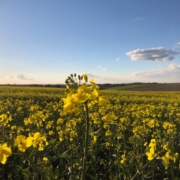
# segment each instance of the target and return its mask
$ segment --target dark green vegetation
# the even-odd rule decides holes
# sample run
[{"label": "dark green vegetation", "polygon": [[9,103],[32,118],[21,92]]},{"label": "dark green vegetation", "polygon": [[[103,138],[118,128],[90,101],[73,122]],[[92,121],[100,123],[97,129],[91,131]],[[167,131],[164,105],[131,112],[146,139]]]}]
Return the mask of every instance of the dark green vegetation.
[{"label": "dark green vegetation", "polygon": [[163,84],[157,83],[142,83],[144,84],[140,83],[135,83],[133,84],[116,85],[112,85],[109,87],[104,88],[104,89],[109,90],[122,90],[139,91],[180,91],[180,83],[161,83]]},{"label": "dark green vegetation", "polygon": [[124,85],[123,86],[121,85],[108,88],[106,89],[109,90],[124,90],[136,88],[143,87],[156,86],[156,84],[128,84]]}]

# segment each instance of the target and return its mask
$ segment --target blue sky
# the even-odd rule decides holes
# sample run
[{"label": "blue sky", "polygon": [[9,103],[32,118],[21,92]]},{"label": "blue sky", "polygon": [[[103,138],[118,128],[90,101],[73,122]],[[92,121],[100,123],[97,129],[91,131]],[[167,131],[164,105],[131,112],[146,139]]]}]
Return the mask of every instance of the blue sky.
[{"label": "blue sky", "polygon": [[90,0],[37,0],[0,0],[0,84],[59,84],[64,83],[68,75],[72,73],[82,74],[86,73],[98,83],[118,83],[141,82],[180,82],[180,13],[179,9],[180,5],[180,0],[153,0],[149,1],[141,0]]}]

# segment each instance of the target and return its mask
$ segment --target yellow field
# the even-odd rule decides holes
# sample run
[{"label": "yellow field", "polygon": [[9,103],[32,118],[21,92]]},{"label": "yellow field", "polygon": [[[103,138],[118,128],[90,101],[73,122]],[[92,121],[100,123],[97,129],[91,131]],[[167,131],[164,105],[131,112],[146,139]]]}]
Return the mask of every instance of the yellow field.
[{"label": "yellow field", "polygon": [[[0,87],[0,179],[81,179],[83,168],[85,166],[84,175],[86,179],[142,179],[151,178],[162,179],[166,177],[170,179],[174,179],[180,176],[180,159],[179,155],[180,149],[180,93],[170,92],[146,92],[104,91],[99,91],[93,82],[90,90],[88,86],[80,86],[83,88],[66,93],[64,89],[53,88],[9,87]],[[84,151],[86,148],[86,160],[84,163]]]}]

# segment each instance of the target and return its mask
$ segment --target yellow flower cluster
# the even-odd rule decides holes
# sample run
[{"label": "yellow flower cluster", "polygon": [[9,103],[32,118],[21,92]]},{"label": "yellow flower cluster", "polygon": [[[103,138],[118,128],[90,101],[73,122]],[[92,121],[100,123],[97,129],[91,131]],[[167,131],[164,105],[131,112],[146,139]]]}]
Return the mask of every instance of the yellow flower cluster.
[{"label": "yellow flower cluster", "polygon": [[14,146],[17,146],[18,150],[22,152],[25,152],[27,148],[31,146],[32,144],[32,139],[30,137],[26,138],[26,136],[22,135],[20,135],[16,137],[14,144]]},{"label": "yellow flower cluster", "polygon": [[167,151],[166,152],[164,156],[162,156],[162,160],[166,170],[167,168],[168,170],[169,164],[170,166],[170,161],[173,161],[175,163],[177,160],[179,156],[180,155],[176,152],[177,153],[174,153],[170,150],[169,143],[165,143],[167,144],[163,145],[163,149]]},{"label": "yellow flower cluster", "polygon": [[7,160],[7,157],[11,156],[12,154],[11,148],[7,146],[7,143],[3,143],[5,144],[0,145],[0,162],[3,164],[5,164]]},{"label": "yellow flower cluster", "polygon": [[155,139],[151,139],[149,146],[149,151],[146,152],[146,154],[148,158],[148,160],[153,160],[156,155],[155,151],[156,149],[156,140]]},{"label": "yellow flower cluster", "polygon": [[[176,173],[179,168],[180,157],[178,156],[179,150],[180,138],[180,93],[164,92],[132,92],[104,90],[100,90],[92,79],[88,84],[88,78],[85,73],[83,76],[84,83],[74,88],[74,89],[67,85],[68,93],[64,93],[65,89],[57,88],[34,88],[6,87],[5,90],[0,88],[0,162],[10,167],[13,160],[18,158],[22,166],[28,170],[27,164],[31,161],[24,158],[34,155],[33,163],[38,165],[45,164],[44,169],[53,164],[58,172],[67,172],[72,175],[72,179],[78,179],[78,175],[75,177],[82,165],[82,155],[84,142],[83,138],[85,134],[85,123],[86,117],[85,110],[88,109],[89,115],[89,142],[88,152],[91,153],[88,159],[91,163],[90,172],[99,173],[94,170],[99,166],[105,170],[99,174],[113,170],[119,170],[119,172],[113,172],[118,179],[120,174],[125,174],[124,177],[133,178],[132,172],[136,172],[136,167],[145,174],[153,172],[152,164],[157,167],[162,171],[165,169],[169,174],[172,172]],[[56,178],[63,179],[63,173]],[[9,156],[12,160],[7,162]],[[54,161],[59,163],[56,167]]]},{"label": "yellow flower cluster", "polygon": [[168,168],[170,164],[170,160],[171,160],[175,163],[179,155],[180,154],[176,153],[173,154],[169,151],[167,151],[163,157],[162,155],[162,160],[164,164],[165,168],[165,169],[169,169]]},{"label": "yellow flower cluster", "polygon": [[[48,145],[48,143],[45,136],[41,136],[41,134],[40,132],[36,132],[34,135],[26,138],[26,136],[22,135],[18,135],[14,141],[14,146],[17,147],[20,152],[25,152],[27,148],[31,147],[29,146],[38,147],[39,152],[40,151],[44,150],[44,147]],[[3,164],[5,164],[7,160],[7,156],[8,157],[12,155],[12,151],[10,146],[9,148],[7,145],[7,143],[2,143],[4,144],[0,145],[0,162]]]},{"label": "yellow flower cluster", "polygon": [[[77,91],[75,93],[73,92],[69,93],[66,98],[63,98],[64,106],[63,108],[66,113],[76,113],[76,114],[80,113],[80,112],[76,105],[80,105],[85,102],[95,101],[91,104],[97,103],[98,99],[98,87],[94,82],[93,80],[89,81],[91,82],[91,86],[90,87],[87,83],[87,76],[86,74],[82,77],[84,77],[85,81],[82,85],[78,87]],[[67,88],[69,88],[68,86]]]},{"label": "yellow flower cluster", "polygon": [[23,152],[27,151],[25,150],[31,146],[36,147],[38,147],[39,152],[40,151],[43,151],[45,146],[49,145],[48,144],[47,140],[46,142],[46,138],[45,136],[41,136],[41,133],[40,132],[36,132],[35,134],[34,132],[34,136],[30,136],[26,138],[26,136],[22,135],[17,136],[14,143],[14,146],[17,146],[19,151]]},{"label": "yellow flower cluster", "polygon": [[125,164],[126,160],[125,154],[124,153],[121,157],[120,163],[123,164]]}]

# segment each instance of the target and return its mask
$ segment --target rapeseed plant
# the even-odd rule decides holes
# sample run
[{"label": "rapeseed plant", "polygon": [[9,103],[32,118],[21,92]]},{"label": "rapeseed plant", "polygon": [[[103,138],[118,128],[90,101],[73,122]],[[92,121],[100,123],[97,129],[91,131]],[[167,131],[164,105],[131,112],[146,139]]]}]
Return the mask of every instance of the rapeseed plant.
[{"label": "rapeseed plant", "polygon": [[7,157],[11,156],[12,154],[11,148],[7,146],[7,143],[2,143],[4,144],[0,144],[0,162],[3,164],[5,164],[7,160]]}]

